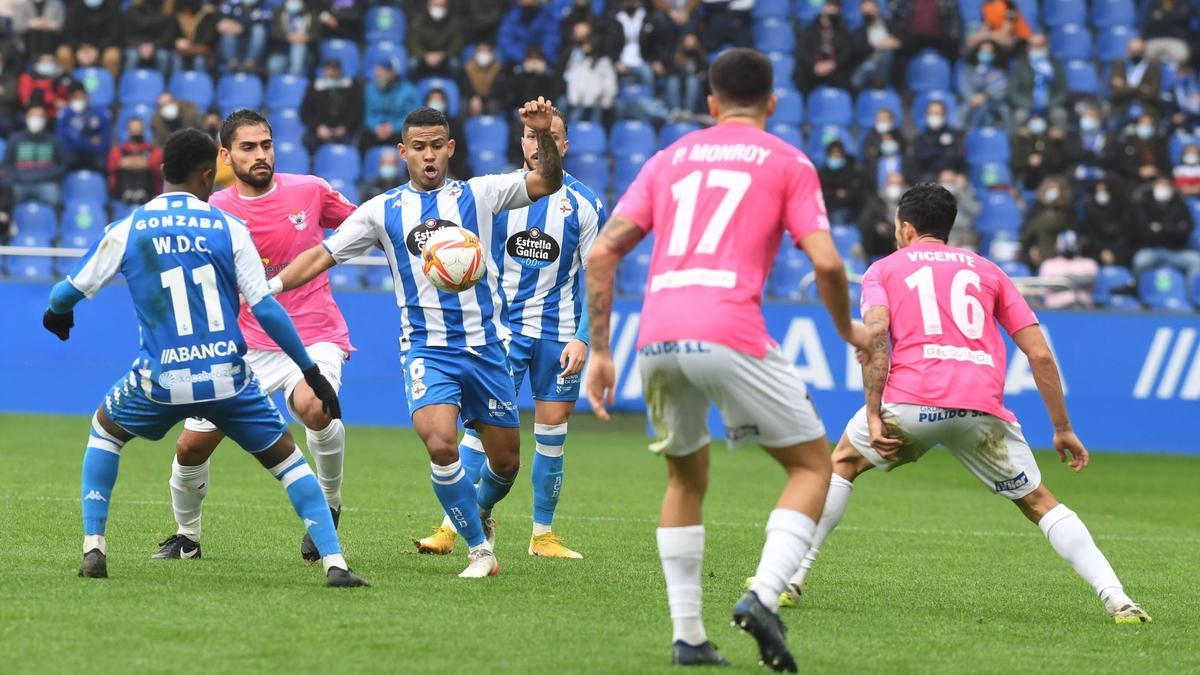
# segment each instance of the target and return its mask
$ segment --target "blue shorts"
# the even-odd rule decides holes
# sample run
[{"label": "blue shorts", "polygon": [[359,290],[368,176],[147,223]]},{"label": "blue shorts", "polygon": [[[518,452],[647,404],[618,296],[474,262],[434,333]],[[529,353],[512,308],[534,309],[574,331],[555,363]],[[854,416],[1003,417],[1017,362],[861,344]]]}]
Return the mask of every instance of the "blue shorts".
[{"label": "blue shorts", "polygon": [[404,372],[406,400],[411,414],[425,406],[437,404],[450,404],[458,407],[463,425],[472,426],[477,423],[501,427],[520,427],[515,394],[506,351],[502,343],[498,342],[479,347],[441,347],[419,346],[411,348],[401,354],[401,362]]},{"label": "blue shorts", "polygon": [[533,338],[513,332],[508,349],[514,387],[518,394],[528,371],[534,400],[576,402],[579,397],[582,374],[578,373],[563,378],[558,375],[563,371],[560,362],[562,352],[567,344],[553,340]]},{"label": "blue shorts", "polygon": [[126,377],[116,383],[105,396],[104,407],[110,419],[124,430],[136,436],[150,440],[159,440],[180,421],[190,417],[200,417],[208,420],[248,452],[257,453],[270,448],[287,432],[287,425],[274,403],[262,390],[256,378],[250,377],[241,391],[233,396],[213,401],[171,405],[151,400]]}]

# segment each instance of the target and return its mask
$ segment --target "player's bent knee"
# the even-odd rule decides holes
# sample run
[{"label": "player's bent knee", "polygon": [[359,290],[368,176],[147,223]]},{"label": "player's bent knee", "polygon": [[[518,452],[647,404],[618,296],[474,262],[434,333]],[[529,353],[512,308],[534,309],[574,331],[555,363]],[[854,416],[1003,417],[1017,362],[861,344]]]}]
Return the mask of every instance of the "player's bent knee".
[{"label": "player's bent knee", "polygon": [[458,446],[457,439],[452,436],[448,436],[441,434],[432,434],[424,440],[430,459],[434,463],[440,466],[448,466],[459,459]]},{"label": "player's bent knee", "polygon": [[219,440],[215,443],[208,437],[217,435],[188,431],[184,431],[176,441],[176,458],[180,465],[187,466],[197,466],[208,460],[213,453]]},{"label": "player's bent knee", "polygon": [[1056,507],[1059,503],[1052,493],[1043,484],[1039,484],[1031,493],[1012,501],[1029,520],[1036,524],[1051,510]]},{"label": "player's bent knee", "polygon": [[292,401],[292,408],[303,425],[308,429],[319,430],[325,429],[332,422],[332,418],[325,412],[322,402],[309,390],[302,391],[298,388],[293,392]]}]

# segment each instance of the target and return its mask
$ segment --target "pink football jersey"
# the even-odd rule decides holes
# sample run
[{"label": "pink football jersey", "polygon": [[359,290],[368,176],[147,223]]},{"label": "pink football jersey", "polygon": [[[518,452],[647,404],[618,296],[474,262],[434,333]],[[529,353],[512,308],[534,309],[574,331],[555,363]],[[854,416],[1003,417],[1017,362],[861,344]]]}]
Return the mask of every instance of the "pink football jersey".
[{"label": "pink football jersey", "polygon": [[870,307],[885,306],[890,311],[891,367],[883,394],[883,401],[981,411],[1013,423],[1017,418],[1002,405],[1006,370],[1006,345],[997,323],[1010,334],[1037,323],[1036,316],[1010,279],[993,263],[971,252],[936,242],[910,245],[873,264],[863,277],[861,307],[864,315]]},{"label": "pink football jersey", "polygon": [[[324,229],[336,229],[356,208],[322,179],[312,176],[276,173],[274,190],[259,197],[243,197],[236,192],[236,187],[229,187],[212,195],[208,203],[245,221],[262,259],[267,278],[274,277],[301,253],[322,242]],[[306,284],[279,295],[278,299],[293,321],[304,343],[331,342],[348,353],[352,350],[347,326],[333,298],[326,272]],[[246,306],[242,306],[239,316],[239,324],[249,348],[279,351],[279,347],[263,330]]]},{"label": "pink football jersey", "polygon": [[756,127],[739,124],[724,124],[690,133],[648,160],[613,212],[655,235],[648,282],[640,324],[639,345],[685,339],[712,341],[760,359],[773,343],[766,330],[761,310],[762,289],[776,256],[785,228],[796,244],[812,232],[830,229],[816,169],[803,153],[782,140]]}]

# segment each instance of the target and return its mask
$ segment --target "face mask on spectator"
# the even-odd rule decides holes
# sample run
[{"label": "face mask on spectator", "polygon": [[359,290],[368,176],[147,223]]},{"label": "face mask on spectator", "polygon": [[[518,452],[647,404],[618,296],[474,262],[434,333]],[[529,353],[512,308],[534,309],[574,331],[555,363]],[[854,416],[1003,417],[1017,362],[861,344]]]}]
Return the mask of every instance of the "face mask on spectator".
[{"label": "face mask on spectator", "polygon": [[1061,194],[1059,188],[1055,187],[1048,187],[1043,194],[1043,202],[1048,205],[1052,204],[1057,201]]},{"label": "face mask on spectator", "polygon": [[97,9],[102,5],[104,0],[83,0],[84,4],[90,9]]},{"label": "face mask on spectator", "polygon": [[87,99],[77,98],[71,100],[69,104],[70,109],[77,114],[82,113],[87,109]]},{"label": "face mask on spectator", "polygon": [[1039,118],[1029,119],[1028,128],[1031,133],[1035,135],[1041,135],[1045,133],[1047,129],[1047,123],[1045,119]]},{"label": "face mask on spectator", "polygon": [[445,18],[448,14],[448,8],[444,6],[432,6],[428,8],[429,16],[436,21],[439,21]]},{"label": "face mask on spectator", "polygon": [[59,74],[59,67],[53,61],[38,61],[33,67],[34,72],[38,75],[44,77],[53,77]]},{"label": "face mask on spectator", "polygon": [[1174,195],[1174,191],[1172,187],[1168,185],[1159,184],[1154,186],[1153,191],[1153,195],[1156,201],[1163,203],[1170,201]]},{"label": "face mask on spectator", "polygon": [[1086,116],[1081,118],[1080,123],[1081,130],[1085,132],[1090,133],[1097,131],[1100,126],[1099,120],[1093,117]]},{"label": "face mask on spectator", "polygon": [[828,157],[827,164],[828,168],[832,170],[839,170],[845,167],[846,163],[845,157],[840,156]]},{"label": "face mask on spectator", "polygon": [[390,180],[395,179],[398,175],[398,166],[391,164],[384,164],[379,167],[379,173],[380,177],[386,180]]},{"label": "face mask on spectator", "polygon": [[1193,165],[1200,164],[1200,153],[1194,152],[1187,152],[1182,155],[1182,163],[1186,165]]},{"label": "face mask on spectator", "polygon": [[881,143],[880,150],[885,155],[893,155],[897,153],[899,149],[897,141],[892,140],[886,140]]},{"label": "face mask on spectator", "polygon": [[1039,48],[1040,49],[1033,49],[1029,50],[1028,54],[1031,61],[1042,61],[1048,58],[1048,54],[1047,50]]},{"label": "face mask on spectator", "polygon": [[475,61],[480,67],[487,68],[494,62],[494,55],[491,51],[477,50],[474,56]]},{"label": "face mask on spectator", "polygon": [[1136,134],[1138,138],[1145,140],[1152,138],[1154,134],[1154,126],[1147,124],[1138,124],[1136,127]]},{"label": "face mask on spectator", "polygon": [[434,99],[427,103],[428,107],[443,113],[447,113],[447,102],[443,100],[439,99]]},{"label": "face mask on spectator", "polygon": [[128,136],[128,140],[132,143],[136,144],[140,144],[145,141],[145,137],[144,133],[138,133],[136,134],[132,133]]},{"label": "face mask on spectator", "polygon": [[179,107],[177,103],[172,102],[162,106],[160,113],[165,120],[174,121],[179,116]]},{"label": "face mask on spectator", "polygon": [[886,200],[896,202],[901,198],[904,192],[904,189],[902,185],[890,184],[884,188],[884,196]]},{"label": "face mask on spectator", "polygon": [[1111,199],[1110,194],[1106,191],[1098,191],[1095,196],[1095,200],[1097,204],[1101,206],[1105,206],[1109,203]]},{"label": "face mask on spectator", "polygon": [[46,123],[46,118],[39,116],[28,116],[26,119],[26,126],[29,132],[35,134],[41,133],[45,129]]},{"label": "face mask on spectator", "polygon": [[287,11],[294,14],[299,13],[304,9],[304,5],[303,0],[288,0],[285,5]]},{"label": "face mask on spectator", "polygon": [[876,121],[874,127],[877,133],[882,134],[886,133],[892,130],[893,126],[892,122],[884,121]]},{"label": "face mask on spectator", "polygon": [[926,122],[929,129],[936,131],[941,130],[945,124],[945,117],[941,115],[931,114],[926,117]]},{"label": "face mask on spectator", "polygon": [[941,183],[941,186],[953,195],[957,197],[958,191],[958,187],[953,183]]},{"label": "face mask on spectator", "polygon": [[980,51],[977,55],[977,59],[979,63],[985,65],[989,65],[993,63],[995,59],[995,55],[994,52],[988,51]]}]

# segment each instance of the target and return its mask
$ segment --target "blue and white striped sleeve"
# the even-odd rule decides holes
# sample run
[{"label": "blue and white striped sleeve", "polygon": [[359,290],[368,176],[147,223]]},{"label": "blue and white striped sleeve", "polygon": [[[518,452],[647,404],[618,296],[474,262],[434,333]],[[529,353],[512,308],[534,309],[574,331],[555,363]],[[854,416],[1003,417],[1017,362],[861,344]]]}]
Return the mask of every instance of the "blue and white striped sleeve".
[{"label": "blue and white striped sleeve", "polygon": [[[586,270],[589,253],[598,235],[598,230],[602,224],[601,215],[602,204],[598,198],[594,202],[589,200],[587,194],[576,191],[575,194],[578,204],[577,212],[580,231],[579,234],[577,254],[580,258],[581,266]],[[596,204],[600,204],[599,209]]]},{"label": "blue and white striped sleeve", "polygon": [[467,182],[475,196],[477,203],[484,206],[493,213],[529,206],[532,202],[529,196],[526,183],[527,171],[517,171],[512,173],[488,175],[472,178]]},{"label": "blue and white striped sleeve", "polygon": [[111,281],[121,267],[133,219],[128,217],[108,226],[103,234],[89,249],[76,266],[73,272],[67,276],[67,281],[89,299]]},{"label": "blue and white striped sleeve", "polygon": [[337,264],[341,264],[366,252],[380,241],[384,235],[387,204],[388,200],[396,196],[385,193],[368,201],[360,206],[347,218],[341,224],[327,240],[322,244]]}]

